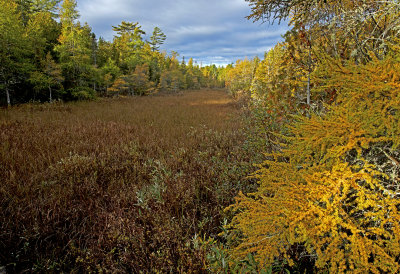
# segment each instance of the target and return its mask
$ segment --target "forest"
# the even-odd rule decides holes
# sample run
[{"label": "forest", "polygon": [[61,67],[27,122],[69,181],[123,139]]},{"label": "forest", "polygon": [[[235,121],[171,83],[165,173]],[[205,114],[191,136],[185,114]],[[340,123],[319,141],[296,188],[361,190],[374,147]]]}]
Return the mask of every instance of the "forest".
[{"label": "forest", "polygon": [[80,23],[76,0],[0,0],[0,102],[4,107],[0,114],[0,271],[11,272],[247,273],[399,273],[400,264],[400,2],[393,0],[314,0],[245,0],[250,11],[247,19],[255,23],[276,24],[288,21],[289,27],[282,40],[261,57],[247,58],[223,67],[199,65],[191,59],[179,61],[179,54],[173,51],[169,54],[159,49],[167,38],[158,26],[148,38],[138,22],[123,21],[113,28],[114,41],[96,38],[89,25]]},{"label": "forest", "polygon": [[29,0],[11,1],[1,0],[1,19],[0,85],[1,95],[0,104],[9,105],[33,101],[40,102],[85,100],[120,95],[145,95],[161,90],[177,91],[184,89],[197,89],[203,87],[223,87],[223,82],[218,76],[223,68],[218,68],[214,65],[201,67],[192,60],[178,62],[179,53],[172,51],[169,55],[164,51],[159,51],[167,36],[157,26],[147,41],[144,37],[145,33],[139,23],[122,21],[119,25],[111,27],[115,34],[112,42],[100,38],[98,40],[88,24],[82,24],[78,21],[79,15],[76,1],[44,0]]}]

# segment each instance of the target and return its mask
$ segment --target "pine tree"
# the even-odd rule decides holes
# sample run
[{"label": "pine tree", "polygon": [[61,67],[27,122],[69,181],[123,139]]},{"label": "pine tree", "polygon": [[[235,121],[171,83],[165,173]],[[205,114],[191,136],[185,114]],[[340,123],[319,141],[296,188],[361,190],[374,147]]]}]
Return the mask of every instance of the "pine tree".
[{"label": "pine tree", "polygon": [[141,28],[138,22],[135,23],[122,21],[118,26],[113,26],[113,30],[117,32],[118,35],[114,37],[113,45],[116,50],[117,59],[116,57],[117,65],[123,69],[124,73],[128,74],[133,72],[136,66],[143,63],[143,50],[145,43],[143,40],[143,36],[145,33]]},{"label": "pine tree", "polygon": [[157,51],[159,50],[161,45],[164,44],[165,40],[166,40],[166,36],[159,27],[155,27],[152,35],[150,38],[150,44],[152,48],[153,51]]},{"label": "pine tree", "polygon": [[30,8],[31,12],[36,13],[42,12],[49,13],[53,16],[51,17],[56,17],[58,16],[57,13],[58,6],[61,1],[62,0],[31,0],[31,3]]},{"label": "pine tree", "polygon": [[128,34],[131,35],[145,35],[145,33],[141,28],[141,27],[137,21],[136,23],[123,21],[117,26],[113,26],[113,31],[117,32],[118,35],[121,36]]}]

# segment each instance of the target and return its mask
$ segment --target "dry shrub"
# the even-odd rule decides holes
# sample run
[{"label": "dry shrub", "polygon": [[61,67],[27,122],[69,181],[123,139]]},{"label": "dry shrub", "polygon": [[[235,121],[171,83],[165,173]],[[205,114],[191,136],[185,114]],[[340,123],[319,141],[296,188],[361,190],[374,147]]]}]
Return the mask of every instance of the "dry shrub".
[{"label": "dry shrub", "polygon": [[220,91],[206,91],[189,92],[181,96],[161,96],[109,99],[93,102],[47,105],[28,105],[0,112],[0,222],[0,265],[5,265],[8,271],[53,271],[166,272],[205,272],[205,257],[202,251],[193,244],[197,235],[214,236],[219,233],[222,209],[231,203],[239,189],[245,191],[249,185],[245,178],[251,168],[250,157],[243,149],[244,138],[238,116],[238,110],[227,95]]}]

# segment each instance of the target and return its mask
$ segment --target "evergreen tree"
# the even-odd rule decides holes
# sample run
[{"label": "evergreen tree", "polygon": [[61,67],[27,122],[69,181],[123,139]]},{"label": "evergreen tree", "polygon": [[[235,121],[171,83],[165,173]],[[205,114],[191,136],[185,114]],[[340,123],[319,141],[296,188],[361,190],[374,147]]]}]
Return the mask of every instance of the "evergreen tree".
[{"label": "evergreen tree", "polygon": [[64,77],[65,78],[64,85],[71,99],[77,99],[81,98],[88,99],[95,96],[94,85],[90,88],[97,77],[95,76],[97,72],[93,65],[93,36],[90,27],[86,24],[82,27],[80,23],[75,21],[80,16],[76,8],[76,0],[64,0],[60,10],[60,21],[62,25],[62,29],[58,44],[55,49],[59,55]]},{"label": "evergreen tree", "polygon": [[30,9],[33,13],[44,12],[50,13],[53,16],[51,17],[56,17],[58,16],[57,12],[58,6],[61,1],[62,0],[31,0],[31,4]]},{"label": "evergreen tree", "polygon": [[137,22],[135,23],[122,21],[118,26],[113,26],[113,30],[117,32],[118,35],[114,37],[113,45],[116,50],[116,54],[117,56],[116,60],[118,65],[123,69],[125,73],[132,73],[135,69],[136,66],[143,63],[143,48],[145,44],[142,37],[145,33]]},{"label": "evergreen tree", "polygon": [[53,50],[58,38],[60,34],[60,30],[58,24],[52,17],[50,13],[46,12],[39,12],[31,16],[31,17],[26,28],[27,36],[29,37],[29,41],[30,45],[33,49],[35,57],[35,62],[38,66],[46,57],[47,53]]},{"label": "evergreen tree", "polygon": [[77,5],[75,0],[64,0],[60,9],[60,22],[62,27],[61,34],[59,38],[59,45],[56,46],[55,49],[58,53],[60,58],[60,62],[62,63],[65,71],[67,66],[71,66],[72,58],[70,58],[77,54],[76,43],[76,29],[77,27],[75,21],[79,18],[79,14],[76,8]]},{"label": "evergreen tree", "polygon": [[161,45],[164,44],[165,40],[166,40],[166,36],[159,27],[155,27],[153,31],[152,35],[150,38],[150,44],[152,48],[153,51],[157,51],[159,50]]},{"label": "evergreen tree", "polygon": [[141,27],[137,21],[136,23],[123,21],[117,26],[113,26],[113,31],[117,32],[118,36],[122,36],[126,34],[131,34],[129,35],[135,34],[141,36],[141,35],[145,35],[145,33],[141,28]]}]

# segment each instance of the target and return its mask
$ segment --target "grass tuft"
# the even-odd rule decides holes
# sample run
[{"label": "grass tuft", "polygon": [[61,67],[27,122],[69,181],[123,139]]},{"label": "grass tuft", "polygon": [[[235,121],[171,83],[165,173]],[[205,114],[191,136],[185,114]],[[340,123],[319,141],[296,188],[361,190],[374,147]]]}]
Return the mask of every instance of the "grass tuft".
[{"label": "grass tuft", "polygon": [[32,271],[37,272],[53,271],[166,272],[205,272],[205,253],[195,244],[197,235],[217,236],[222,218],[222,209],[230,204],[238,191],[250,186],[245,176],[252,167],[250,157],[243,148],[244,136],[239,116],[239,109],[223,91],[204,90],[177,95],[108,99],[104,99],[94,102],[81,102],[64,104],[26,105],[0,111],[0,242],[0,266],[5,266],[8,272]]}]

